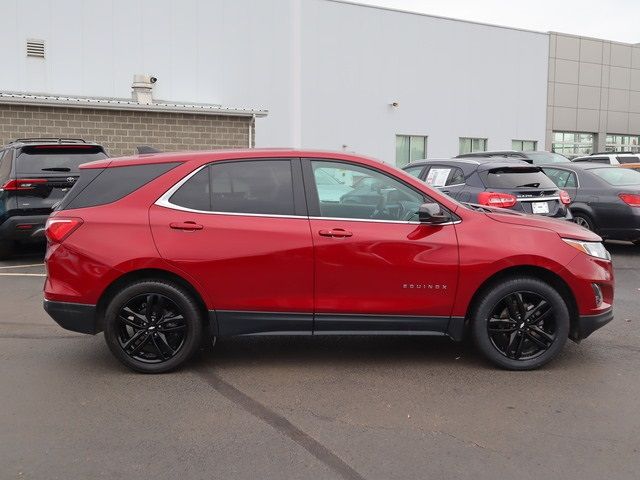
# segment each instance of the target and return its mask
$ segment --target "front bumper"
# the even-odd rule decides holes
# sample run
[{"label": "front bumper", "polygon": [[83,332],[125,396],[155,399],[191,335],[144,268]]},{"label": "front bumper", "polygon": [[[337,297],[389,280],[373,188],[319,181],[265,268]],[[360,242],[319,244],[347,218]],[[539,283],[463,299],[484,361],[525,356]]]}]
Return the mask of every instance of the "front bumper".
[{"label": "front bumper", "polygon": [[65,329],[76,332],[95,335],[101,331],[96,318],[96,307],[92,305],[52,301],[45,299],[43,305],[45,310],[59,325]]},{"label": "front bumper", "polygon": [[45,240],[45,225],[49,215],[36,215],[34,216],[15,216],[7,218],[0,226],[0,239],[7,240],[14,240],[30,242],[39,242]]},{"label": "front bumper", "polygon": [[572,340],[579,341],[586,338],[594,332],[610,322],[614,318],[613,309],[611,308],[597,315],[581,315],[578,319],[578,321],[573,323],[570,335]]}]

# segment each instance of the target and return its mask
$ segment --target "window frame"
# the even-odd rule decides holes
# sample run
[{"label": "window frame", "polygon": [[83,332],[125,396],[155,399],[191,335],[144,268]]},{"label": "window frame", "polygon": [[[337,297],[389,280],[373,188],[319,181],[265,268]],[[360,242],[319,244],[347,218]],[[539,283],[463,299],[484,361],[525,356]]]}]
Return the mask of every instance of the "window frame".
[{"label": "window frame", "polygon": [[[530,151],[538,151],[538,142],[539,141],[535,140],[534,140],[512,139],[512,150],[521,152]],[[531,150],[525,150],[524,147],[524,143],[532,143],[533,145],[533,149]],[[520,148],[515,148],[513,144],[517,142],[519,142],[520,146]]]},{"label": "window frame", "polygon": [[[284,218],[308,218],[308,211],[307,211],[300,158],[296,157],[251,157],[245,158],[227,159],[205,163],[186,175],[176,183],[159,198],[158,198],[154,204],[162,207],[199,214],[222,215],[257,217]],[[206,168],[229,163],[246,162],[254,162],[256,161],[289,161],[291,171],[293,195],[294,214],[275,214],[243,212],[228,212],[211,210],[207,211],[193,209],[175,204],[169,201],[172,196],[176,192],[193,177]]]},{"label": "window frame", "polygon": [[[592,132],[563,131],[557,130],[552,131],[551,152],[554,153],[558,153],[566,156],[566,154],[583,156],[593,154],[596,148],[597,134]],[[591,141],[588,147],[586,142],[583,143],[579,138],[583,135],[591,135]],[[565,135],[574,135],[574,140],[568,140],[565,139]],[[562,134],[562,140],[556,140],[556,134]],[[560,148],[561,151],[557,151],[556,148]],[[566,149],[570,149],[570,151],[566,151]]]},{"label": "window frame", "polygon": [[398,224],[421,224],[421,221],[416,221],[373,219],[365,219],[345,217],[326,217],[321,214],[319,203],[319,198],[316,186],[311,162],[343,163],[349,166],[353,166],[372,170],[382,175],[390,178],[406,187],[422,197],[424,203],[433,202],[437,203],[450,214],[454,221],[442,225],[446,225],[459,222],[458,217],[449,209],[444,205],[420,190],[409,184],[402,179],[369,165],[364,165],[346,160],[340,159],[316,157],[307,157],[302,159],[302,169],[308,209],[310,219],[317,220],[332,220],[362,222]]}]

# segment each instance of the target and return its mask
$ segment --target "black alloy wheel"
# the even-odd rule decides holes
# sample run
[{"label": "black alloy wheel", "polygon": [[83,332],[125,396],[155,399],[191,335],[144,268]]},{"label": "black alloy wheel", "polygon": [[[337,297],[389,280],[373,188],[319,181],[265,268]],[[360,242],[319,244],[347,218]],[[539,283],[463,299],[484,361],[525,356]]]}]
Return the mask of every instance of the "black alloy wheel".
[{"label": "black alloy wheel", "polygon": [[104,327],[105,339],[111,351],[123,364],[132,369],[144,373],[163,373],[177,368],[189,359],[202,344],[203,326],[202,310],[198,303],[188,291],[181,286],[164,280],[144,280],[124,287],[112,298],[107,307],[104,318]]},{"label": "black alloy wheel", "polygon": [[517,275],[509,278],[503,278],[485,287],[479,295],[473,310],[470,314],[471,328],[475,344],[487,359],[503,368],[513,370],[528,370],[538,368],[553,359],[560,351],[566,342],[569,333],[570,319],[568,307],[559,291],[547,281],[533,277]]},{"label": "black alloy wheel", "polygon": [[525,291],[510,293],[497,303],[487,322],[487,329],[490,340],[494,347],[506,357],[515,360],[527,360],[536,358],[548,350],[553,344],[556,339],[556,327],[552,305],[539,294]]},{"label": "black alloy wheel", "polygon": [[138,361],[148,363],[157,363],[166,361],[175,356],[184,345],[187,327],[182,310],[169,298],[163,295],[155,293],[136,295],[121,308],[118,318],[119,324],[118,340],[121,348],[128,356]]}]

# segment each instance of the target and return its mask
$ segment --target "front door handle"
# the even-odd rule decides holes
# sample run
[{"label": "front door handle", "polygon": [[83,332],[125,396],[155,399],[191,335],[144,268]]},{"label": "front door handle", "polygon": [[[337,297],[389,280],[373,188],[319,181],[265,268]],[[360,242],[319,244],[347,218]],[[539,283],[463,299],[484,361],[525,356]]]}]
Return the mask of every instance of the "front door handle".
[{"label": "front door handle", "polygon": [[325,230],[321,230],[319,231],[319,235],[327,237],[339,238],[343,238],[350,237],[354,234],[352,232],[345,230],[341,228],[335,228],[337,229]]},{"label": "front door handle", "polygon": [[184,222],[180,222],[170,223],[170,227],[171,229],[187,231],[195,231],[203,229],[203,225],[198,224],[192,221],[186,221]]}]

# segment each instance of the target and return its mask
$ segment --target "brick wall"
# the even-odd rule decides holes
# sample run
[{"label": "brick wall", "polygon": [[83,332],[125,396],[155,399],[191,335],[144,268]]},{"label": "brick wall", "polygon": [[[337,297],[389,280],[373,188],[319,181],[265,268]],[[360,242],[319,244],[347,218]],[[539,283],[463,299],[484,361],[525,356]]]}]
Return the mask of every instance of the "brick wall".
[{"label": "brick wall", "polygon": [[113,110],[58,107],[42,107],[11,105],[0,105],[0,146],[16,138],[35,137],[57,137],[80,138],[102,144],[107,150],[110,156],[134,155],[137,145],[149,145],[164,151],[201,150],[223,148],[247,148],[249,143],[249,126],[252,121],[251,117],[237,117],[158,112],[119,111]]}]

